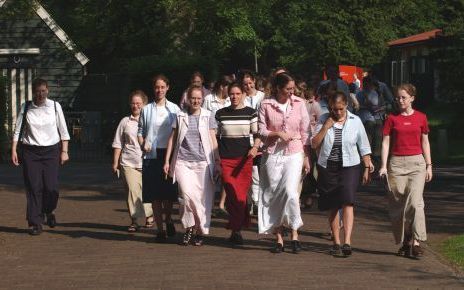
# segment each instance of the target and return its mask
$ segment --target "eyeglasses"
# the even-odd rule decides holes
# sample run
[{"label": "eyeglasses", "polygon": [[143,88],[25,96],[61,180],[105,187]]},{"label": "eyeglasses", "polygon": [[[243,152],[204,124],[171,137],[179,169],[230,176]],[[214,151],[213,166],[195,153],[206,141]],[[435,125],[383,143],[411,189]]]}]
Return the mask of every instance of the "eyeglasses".
[{"label": "eyeglasses", "polygon": [[397,101],[401,101],[400,100],[404,101],[410,98],[411,97],[402,96],[398,96],[400,97],[395,97],[396,102]]}]

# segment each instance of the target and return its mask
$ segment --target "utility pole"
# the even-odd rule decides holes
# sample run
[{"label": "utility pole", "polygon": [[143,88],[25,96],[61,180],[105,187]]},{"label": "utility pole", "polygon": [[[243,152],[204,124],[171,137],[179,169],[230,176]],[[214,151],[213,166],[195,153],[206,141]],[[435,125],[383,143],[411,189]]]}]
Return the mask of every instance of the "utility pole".
[{"label": "utility pole", "polygon": [[256,44],[255,44],[254,48],[254,52],[255,68],[255,73],[258,73],[258,60],[257,51]]}]

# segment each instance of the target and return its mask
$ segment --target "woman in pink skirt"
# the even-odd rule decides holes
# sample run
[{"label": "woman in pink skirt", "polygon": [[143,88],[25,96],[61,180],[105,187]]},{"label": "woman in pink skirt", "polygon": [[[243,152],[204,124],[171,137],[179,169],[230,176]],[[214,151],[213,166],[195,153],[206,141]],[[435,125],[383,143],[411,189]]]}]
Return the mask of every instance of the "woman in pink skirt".
[{"label": "woman in pink skirt", "polygon": [[165,174],[170,176],[178,183],[180,191],[180,212],[182,224],[186,230],[182,241],[182,245],[189,245],[192,240],[194,245],[199,246],[203,244],[203,235],[209,234],[212,207],[215,187],[214,183],[220,177],[220,163],[216,138],[216,121],[209,111],[201,108],[203,99],[201,87],[194,86],[188,89],[187,93],[188,105],[185,111],[179,113],[173,125],[174,129],[169,139],[166,154],[164,169]]}]

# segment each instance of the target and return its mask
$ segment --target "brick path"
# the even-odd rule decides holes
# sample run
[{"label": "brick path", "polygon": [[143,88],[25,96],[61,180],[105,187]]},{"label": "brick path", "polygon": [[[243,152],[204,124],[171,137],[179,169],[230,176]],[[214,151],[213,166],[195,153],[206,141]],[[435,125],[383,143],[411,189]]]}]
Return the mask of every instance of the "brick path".
[{"label": "brick path", "polygon": [[[354,253],[350,258],[333,258],[327,254],[330,243],[327,236],[328,226],[324,215],[316,210],[308,210],[303,213],[305,225],[301,233],[304,250],[299,256],[288,253],[274,255],[268,252],[273,240],[256,234],[256,224],[248,231],[244,231],[245,245],[239,248],[231,248],[227,242],[228,232],[223,229],[226,220],[214,219],[210,238],[203,247],[183,247],[173,243],[160,245],[153,243],[153,232],[148,230],[130,235],[125,231],[129,220],[125,209],[124,192],[120,183],[112,178],[107,165],[89,164],[69,164],[63,170],[61,179],[62,193],[57,213],[58,225],[54,230],[46,228],[42,236],[32,237],[25,233],[25,201],[19,169],[0,164],[0,289],[63,289],[67,288],[126,289],[219,288],[224,289],[239,288],[283,288],[314,289],[318,288],[387,289],[464,289],[464,279],[427,247],[427,254],[419,261],[395,256],[396,250],[386,216],[386,202],[377,188],[373,186],[360,192],[353,239]],[[437,241],[444,235],[464,231],[464,186],[458,183],[464,178],[464,168],[439,169],[436,182],[427,188],[427,214],[431,242]],[[181,231],[181,225],[177,223],[176,228]]]}]

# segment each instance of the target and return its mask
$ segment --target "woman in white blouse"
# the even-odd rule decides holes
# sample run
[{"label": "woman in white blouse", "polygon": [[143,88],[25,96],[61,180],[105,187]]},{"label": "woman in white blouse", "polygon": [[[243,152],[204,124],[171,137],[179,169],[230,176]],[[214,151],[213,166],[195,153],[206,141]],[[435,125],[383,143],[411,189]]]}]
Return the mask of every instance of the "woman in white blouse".
[{"label": "woman in white blouse", "polygon": [[[17,166],[22,163],[26,189],[27,205],[27,219],[31,235],[39,235],[42,231],[42,226],[45,216],[47,225],[52,228],[56,226],[56,218],[53,212],[56,208],[59,194],[58,189],[58,176],[59,166],[69,160],[68,151],[68,142],[70,138],[67,129],[63,112],[59,103],[48,99],[48,85],[46,80],[37,79],[32,82],[33,94],[33,100],[23,104],[16,122],[16,127],[13,138],[11,157],[13,164]],[[18,142],[20,146],[20,157],[17,152]]]},{"label": "woman in white blouse", "polygon": [[144,92],[140,90],[136,90],[131,94],[130,99],[131,115],[123,118],[120,122],[115,134],[114,140],[112,146],[114,149],[112,169],[114,173],[122,172],[128,192],[127,204],[131,220],[131,224],[128,228],[128,232],[134,232],[138,230],[138,226],[137,219],[146,217],[146,221],[145,226],[149,228],[153,227],[153,212],[151,203],[143,203],[142,196],[142,151],[138,142],[137,137],[138,125],[141,109],[147,102],[147,97]]}]

